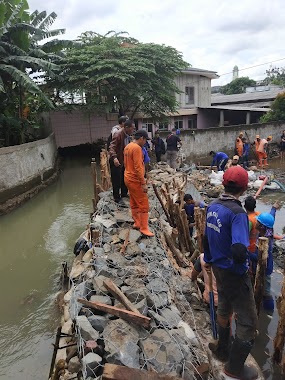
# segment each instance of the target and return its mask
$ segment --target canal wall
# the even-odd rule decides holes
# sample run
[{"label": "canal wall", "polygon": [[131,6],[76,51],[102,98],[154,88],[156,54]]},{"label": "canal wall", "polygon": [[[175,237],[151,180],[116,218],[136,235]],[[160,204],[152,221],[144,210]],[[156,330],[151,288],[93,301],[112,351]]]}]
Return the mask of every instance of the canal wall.
[{"label": "canal wall", "polygon": [[[209,156],[209,151],[222,151],[230,155],[234,155],[235,139],[240,132],[247,133],[250,142],[254,141],[257,134],[262,138],[266,138],[267,136],[271,135],[273,139],[271,144],[280,143],[280,137],[284,129],[285,131],[285,122],[272,122],[272,123],[229,126],[205,129],[193,130],[192,131],[186,130],[181,130],[180,137],[182,141],[182,150],[186,157],[190,159],[200,159]],[[160,132],[161,137],[165,139],[169,132]]]},{"label": "canal wall", "polygon": [[57,159],[57,149],[53,133],[50,136],[44,139],[20,145],[0,148],[0,215],[4,214],[23,203],[48,185],[56,177]]}]

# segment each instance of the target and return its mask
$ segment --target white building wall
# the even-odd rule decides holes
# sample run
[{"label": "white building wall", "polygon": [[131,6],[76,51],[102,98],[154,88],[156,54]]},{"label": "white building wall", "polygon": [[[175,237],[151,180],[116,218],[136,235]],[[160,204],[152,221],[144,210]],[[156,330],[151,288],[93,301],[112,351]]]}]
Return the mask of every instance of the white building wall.
[{"label": "white building wall", "polygon": [[[186,74],[182,74],[177,77],[175,81],[181,93],[176,95],[176,99],[180,104],[180,108],[208,107],[211,105],[211,80],[203,76],[197,75]],[[194,104],[186,104],[186,100],[185,87],[194,87]]]}]

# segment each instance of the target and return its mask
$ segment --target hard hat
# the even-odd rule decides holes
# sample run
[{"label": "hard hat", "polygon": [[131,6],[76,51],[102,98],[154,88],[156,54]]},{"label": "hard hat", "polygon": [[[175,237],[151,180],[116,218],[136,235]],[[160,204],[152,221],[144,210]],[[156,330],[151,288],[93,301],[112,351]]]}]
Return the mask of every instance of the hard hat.
[{"label": "hard hat", "polygon": [[261,224],[269,228],[273,228],[274,223],[275,219],[274,218],[270,213],[264,212],[257,216],[256,220]]},{"label": "hard hat", "polygon": [[268,136],[267,139],[268,140],[272,140],[272,136]]}]

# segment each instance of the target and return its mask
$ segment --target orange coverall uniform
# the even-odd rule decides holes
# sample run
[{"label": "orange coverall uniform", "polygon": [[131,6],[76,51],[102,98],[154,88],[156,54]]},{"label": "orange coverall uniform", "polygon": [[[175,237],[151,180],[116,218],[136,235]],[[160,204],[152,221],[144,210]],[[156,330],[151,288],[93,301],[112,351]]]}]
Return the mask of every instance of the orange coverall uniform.
[{"label": "orange coverall uniform", "polygon": [[236,151],[238,156],[241,157],[243,154],[243,143],[241,139],[241,138],[238,137],[236,140]]},{"label": "orange coverall uniform", "polygon": [[257,150],[257,153],[259,161],[259,166],[262,166],[264,162],[264,165],[267,165],[267,155],[266,150],[268,142],[266,139],[261,139],[260,143]]},{"label": "orange coverall uniform", "polygon": [[125,183],[129,191],[130,199],[130,205],[131,209],[139,209],[139,213],[149,213],[149,206],[148,195],[143,190],[142,185],[146,184],[146,180],[144,176],[145,172],[145,167],[143,161],[143,152],[141,146],[133,142],[132,142],[126,146],[124,150],[124,162],[125,170],[124,177]]}]

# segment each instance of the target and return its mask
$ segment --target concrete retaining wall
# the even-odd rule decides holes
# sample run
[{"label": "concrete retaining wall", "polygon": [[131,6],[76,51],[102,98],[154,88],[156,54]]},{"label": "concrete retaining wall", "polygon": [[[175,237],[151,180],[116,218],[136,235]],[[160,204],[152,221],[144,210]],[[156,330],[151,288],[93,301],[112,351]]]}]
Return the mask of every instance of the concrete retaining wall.
[{"label": "concrete retaining wall", "polygon": [[13,202],[16,206],[20,201],[13,199],[41,186],[54,174],[55,170],[57,154],[57,149],[53,133],[50,136],[44,139],[29,143],[15,146],[0,148],[0,212],[4,213],[6,207],[4,207],[5,203],[9,201],[9,209],[13,208]]},{"label": "concrete retaining wall", "polygon": [[[260,124],[242,125],[222,127],[190,131],[181,131],[180,137],[183,145],[183,153],[185,153],[186,157],[192,159],[207,157],[210,151],[222,151],[227,153],[233,155],[235,143],[235,139],[240,132],[247,132],[249,140],[253,142],[257,134],[259,134],[261,138],[265,138],[270,135],[273,137],[273,143],[279,143],[282,132],[285,128],[285,123],[279,122],[273,122],[275,123]],[[161,137],[164,139],[170,132],[161,132]]]}]

